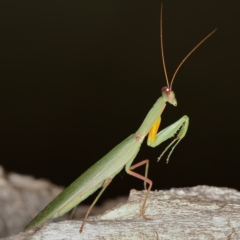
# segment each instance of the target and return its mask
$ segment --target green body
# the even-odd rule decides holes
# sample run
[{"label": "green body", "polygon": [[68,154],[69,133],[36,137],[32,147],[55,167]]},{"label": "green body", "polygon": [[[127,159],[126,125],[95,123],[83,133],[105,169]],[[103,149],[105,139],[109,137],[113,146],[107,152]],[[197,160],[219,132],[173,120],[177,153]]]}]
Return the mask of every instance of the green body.
[{"label": "green body", "polygon": [[[128,172],[131,165],[137,154],[144,139],[157,119],[162,113],[168,100],[164,95],[158,99],[147,115],[142,124],[135,134],[131,135],[121,142],[102,158],[86,171],[61,193],[40,212],[25,228],[25,231],[33,228],[43,223],[49,219],[58,217],[69,211],[94,192],[99,188],[103,186],[107,179],[113,179],[126,165],[126,171]],[[182,138],[186,133],[188,124],[181,128],[184,122],[188,122],[188,118],[185,116],[180,120],[158,133],[155,144],[151,147],[154,147],[175,134],[179,128],[184,129]]]},{"label": "green body", "polygon": [[[144,139],[151,129],[155,129],[155,126],[160,122],[160,118],[167,102],[177,107],[177,103],[174,92],[172,90],[172,84],[178,70],[183,63],[196,48],[215,32],[215,30],[208,35],[196,46],[192,50],[182,61],[177,68],[174,74],[170,84],[169,84],[166,72],[166,68],[163,53],[162,32],[162,28],[160,24],[160,34],[162,58],[167,83],[167,87],[162,87],[162,95],[150,110],[139,129],[133,134],[124,140],[91,167],[61,193],[48,205],[26,226],[25,230],[29,230],[39,225],[49,219],[58,217],[69,211],[101,187],[103,187],[93,203],[90,207],[81,226],[80,231],[81,232],[87,217],[91,209],[111,181],[123,168],[125,165],[126,172],[133,176],[143,180],[145,184],[148,182],[149,186],[141,211],[143,218],[145,204],[153,182],[147,178],[148,160],[145,160],[132,166],[131,165],[137,154]],[[183,117],[158,133],[152,130],[150,135],[154,132],[153,137],[151,137],[151,141],[148,141],[148,146],[155,147],[169,138],[174,137],[172,141],[163,152],[160,157],[172,146],[172,149],[168,155],[167,162],[175,147],[185,135],[188,129],[189,119],[187,116],[183,116]],[[146,164],[145,177],[132,171],[132,170],[141,165]],[[162,15],[162,6],[161,8],[161,17]],[[173,136],[178,132],[177,136]],[[156,129],[157,132],[158,127]]]},{"label": "green body", "polygon": [[[93,193],[104,184],[105,180],[109,178],[113,178],[124,166],[129,159],[130,155],[133,159],[139,150],[140,146],[136,141],[132,135],[131,135],[115,147],[107,154],[87,170],[79,177],[50,203],[28,224],[25,229],[26,230],[30,229],[44,222],[50,218],[55,218],[60,216],[69,211],[86,198]],[[120,159],[124,159],[127,161],[117,161]]]}]

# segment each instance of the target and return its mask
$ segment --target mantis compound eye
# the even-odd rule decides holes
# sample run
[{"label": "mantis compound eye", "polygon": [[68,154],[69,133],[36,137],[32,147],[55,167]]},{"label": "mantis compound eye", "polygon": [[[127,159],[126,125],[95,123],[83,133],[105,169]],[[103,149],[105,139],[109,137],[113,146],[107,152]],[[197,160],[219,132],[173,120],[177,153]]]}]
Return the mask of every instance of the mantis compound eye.
[{"label": "mantis compound eye", "polygon": [[161,91],[162,91],[163,96],[168,99],[172,99],[174,96],[174,94],[172,90],[168,87],[163,87]]},{"label": "mantis compound eye", "polygon": [[169,87],[165,86],[166,87],[162,87],[161,92],[162,90],[162,93],[168,94],[171,90]]}]

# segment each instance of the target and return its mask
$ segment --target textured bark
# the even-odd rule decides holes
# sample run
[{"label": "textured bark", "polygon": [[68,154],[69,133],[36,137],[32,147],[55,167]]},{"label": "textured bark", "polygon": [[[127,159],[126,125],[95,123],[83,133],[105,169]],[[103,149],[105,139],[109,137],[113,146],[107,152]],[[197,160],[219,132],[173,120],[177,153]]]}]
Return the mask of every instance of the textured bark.
[{"label": "textured bark", "polygon": [[[165,191],[159,191],[151,192],[150,196],[147,202],[146,215],[152,220],[144,220],[140,215],[140,209],[145,195],[145,191],[140,191],[132,190],[128,202],[124,204],[121,204],[99,216],[89,218],[83,230],[83,234],[79,234],[79,227],[82,221],[64,221],[56,223],[45,224],[41,229],[28,238],[32,240],[45,239],[82,239],[112,239],[165,239],[189,239],[193,240],[204,239],[234,240],[240,239],[240,192],[232,189],[203,186],[197,186],[197,187],[177,189],[173,189]],[[21,238],[8,238],[12,240]]]},{"label": "textured bark", "polygon": [[30,220],[46,205],[57,195],[64,189],[52,184],[48,181],[43,179],[39,180],[35,180],[33,177],[29,176],[20,175],[15,173],[6,174],[4,170],[0,165],[0,237],[4,237],[19,233]]},{"label": "textured bark", "polygon": [[[0,165],[0,238],[7,237],[18,233],[23,230],[26,225],[34,217],[54,198],[63,190],[63,187],[59,187],[44,179],[36,179],[30,176],[22,175],[14,173],[6,173]],[[122,198],[124,197],[111,200],[105,201],[105,203],[99,207],[95,207],[91,213],[91,215],[97,215],[102,213],[108,209],[114,206],[120,202],[126,201],[126,198]],[[77,209],[74,215],[74,219],[80,219],[84,217],[89,206],[81,204]],[[54,221],[64,220],[69,217],[66,215]],[[17,239],[26,239],[24,238],[30,234],[28,233],[26,234],[22,234],[23,238],[20,238],[20,234]]]}]

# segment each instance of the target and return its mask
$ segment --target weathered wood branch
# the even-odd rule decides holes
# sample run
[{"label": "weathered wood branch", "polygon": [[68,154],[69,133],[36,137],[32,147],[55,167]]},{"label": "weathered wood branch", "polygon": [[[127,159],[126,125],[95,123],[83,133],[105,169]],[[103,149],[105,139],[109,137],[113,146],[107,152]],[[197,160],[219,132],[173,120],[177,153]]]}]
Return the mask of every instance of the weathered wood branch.
[{"label": "weathered wood branch", "polygon": [[79,228],[82,221],[64,221],[56,223],[45,224],[41,229],[28,238],[29,240],[49,239],[53,240],[58,239],[80,239],[78,240],[99,239],[128,239],[165,239],[189,239],[193,240],[200,239],[204,240],[211,239],[229,239],[234,240],[240,239],[240,192],[232,189],[203,186],[197,186],[197,187],[177,189],[173,189],[165,191],[156,191],[151,193],[147,203],[145,215],[153,220],[146,221],[140,215],[140,209],[145,195],[145,191],[140,191],[132,190],[129,199],[125,204],[121,204],[99,216],[89,218],[83,230],[83,234],[79,234]]}]

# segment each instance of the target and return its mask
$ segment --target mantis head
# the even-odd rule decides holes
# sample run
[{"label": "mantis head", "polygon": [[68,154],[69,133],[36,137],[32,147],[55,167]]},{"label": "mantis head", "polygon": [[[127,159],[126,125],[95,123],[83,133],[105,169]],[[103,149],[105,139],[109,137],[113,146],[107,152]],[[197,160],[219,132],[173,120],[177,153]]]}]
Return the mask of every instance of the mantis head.
[{"label": "mantis head", "polygon": [[177,101],[175,97],[175,93],[168,87],[166,87],[168,86],[164,87],[161,89],[162,93],[162,95],[164,99],[165,102],[169,102],[171,104],[175,106],[177,106]]}]

